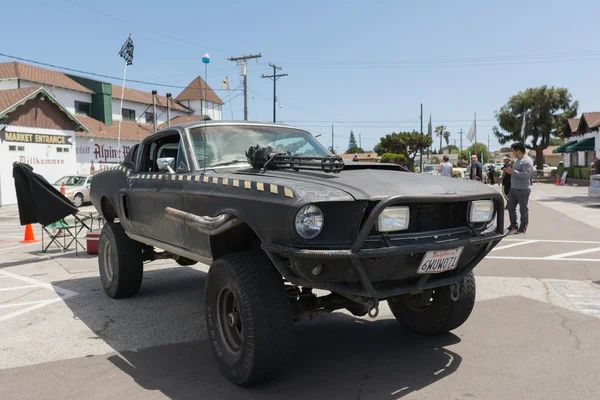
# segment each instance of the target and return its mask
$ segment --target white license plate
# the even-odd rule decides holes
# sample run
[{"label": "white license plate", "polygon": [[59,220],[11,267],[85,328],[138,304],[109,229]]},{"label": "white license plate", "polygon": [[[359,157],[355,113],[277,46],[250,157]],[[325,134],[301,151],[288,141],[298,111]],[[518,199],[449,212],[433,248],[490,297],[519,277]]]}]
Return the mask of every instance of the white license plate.
[{"label": "white license plate", "polygon": [[457,249],[445,250],[430,251],[425,254],[417,271],[418,274],[426,274],[439,273],[455,269],[457,267],[460,256],[463,250],[463,246]]}]

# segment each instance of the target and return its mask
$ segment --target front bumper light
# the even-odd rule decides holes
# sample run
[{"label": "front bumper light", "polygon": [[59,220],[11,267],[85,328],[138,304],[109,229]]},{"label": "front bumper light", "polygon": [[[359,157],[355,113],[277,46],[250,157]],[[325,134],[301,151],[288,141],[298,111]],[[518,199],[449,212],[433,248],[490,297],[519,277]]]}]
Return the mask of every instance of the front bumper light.
[{"label": "front bumper light", "polygon": [[300,236],[305,239],[312,239],[319,235],[323,228],[324,224],[324,216],[322,210],[315,205],[310,204],[301,208],[296,215],[295,222],[295,229]]},{"label": "front bumper light", "polygon": [[380,214],[378,218],[377,225],[377,230],[380,232],[385,232],[400,231],[408,229],[410,220],[410,214],[409,207],[388,207],[383,210]]},{"label": "front bumper light", "polygon": [[489,222],[493,218],[494,210],[494,205],[493,201],[489,200],[480,200],[471,202],[469,221],[474,223],[481,222]]}]

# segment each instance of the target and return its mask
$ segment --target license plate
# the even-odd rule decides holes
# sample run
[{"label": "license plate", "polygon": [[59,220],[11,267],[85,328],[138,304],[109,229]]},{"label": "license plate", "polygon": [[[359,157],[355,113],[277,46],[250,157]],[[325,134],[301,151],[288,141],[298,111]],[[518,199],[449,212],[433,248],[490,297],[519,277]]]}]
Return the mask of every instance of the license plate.
[{"label": "license plate", "polygon": [[445,250],[430,251],[425,254],[417,271],[418,274],[426,274],[439,273],[455,269],[458,265],[459,258],[463,250],[463,246],[457,249]]}]

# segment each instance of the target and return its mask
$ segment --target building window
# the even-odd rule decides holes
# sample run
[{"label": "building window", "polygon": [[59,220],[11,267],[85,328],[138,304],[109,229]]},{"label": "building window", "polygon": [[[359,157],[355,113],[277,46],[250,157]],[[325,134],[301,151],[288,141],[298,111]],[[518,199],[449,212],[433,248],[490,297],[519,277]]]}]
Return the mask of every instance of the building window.
[{"label": "building window", "polygon": [[81,102],[79,101],[75,101],[75,113],[81,115],[91,116],[91,103]]},{"label": "building window", "polygon": [[8,147],[9,152],[10,151],[21,152],[25,151],[25,150],[24,146],[10,145]]},{"label": "building window", "polygon": [[57,147],[56,151],[59,153],[67,153],[71,150],[67,147]]},{"label": "building window", "polygon": [[145,119],[146,123],[153,123],[154,121],[154,113],[150,112],[145,112]]},{"label": "building window", "polygon": [[135,110],[127,109],[122,109],[122,119],[125,121],[135,121]]}]

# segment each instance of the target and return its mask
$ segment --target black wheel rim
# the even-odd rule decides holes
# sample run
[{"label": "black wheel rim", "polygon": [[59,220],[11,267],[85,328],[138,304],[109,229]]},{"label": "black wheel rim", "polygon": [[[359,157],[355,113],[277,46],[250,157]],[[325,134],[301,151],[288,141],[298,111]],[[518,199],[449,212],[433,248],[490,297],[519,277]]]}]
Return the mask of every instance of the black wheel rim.
[{"label": "black wheel rim", "polygon": [[423,312],[430,308],[432,304],[435,300],[435,290],[427,290],[422,293],[410,296],[404,299],[405,306],[414,311],[419,312]]},{"label": "black wheel rim", "polygon": [[244,335],[241,314],[237,301],[232,291],[229,288],[225,287],[220,290],[217,299],[217,306],[218,326],[223,338],[223,342],[228,352],[234,355],[241,353]]}]

